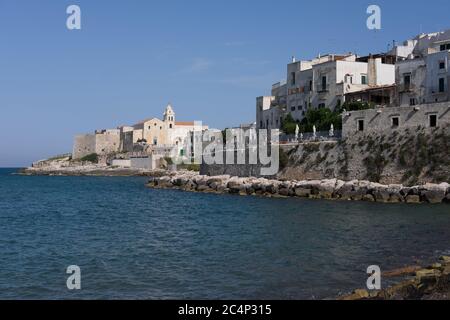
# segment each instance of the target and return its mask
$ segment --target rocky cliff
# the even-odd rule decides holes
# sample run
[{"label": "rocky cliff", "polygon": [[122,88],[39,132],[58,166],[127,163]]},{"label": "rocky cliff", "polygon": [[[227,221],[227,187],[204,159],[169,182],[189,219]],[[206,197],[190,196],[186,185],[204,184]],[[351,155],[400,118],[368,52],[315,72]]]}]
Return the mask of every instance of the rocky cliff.
[{"label": "rocky cliff", "polygon": [[401,130],[391,130],[385,133],[358,133],[339,142],[319,142],[302,144],[288,152],[289,159],[287,165],[279,174],[279,179],[294,180],[327,179],[335,178],[346,181],[355,180],[367,180],[384,184],[402,184],[407,186],[420,185],[432,183],[450,182],[450,124],[436,128],[429,128],[419,127],[415,130],[409,128]]}]

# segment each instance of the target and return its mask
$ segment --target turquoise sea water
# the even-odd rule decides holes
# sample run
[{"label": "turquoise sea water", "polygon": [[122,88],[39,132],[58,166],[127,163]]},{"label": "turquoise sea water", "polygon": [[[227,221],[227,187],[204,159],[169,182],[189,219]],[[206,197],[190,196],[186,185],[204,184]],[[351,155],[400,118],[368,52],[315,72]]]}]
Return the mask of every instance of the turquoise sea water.
[{"label": "turquoise sea water", "polygon": [[[0,169],[0,299],[108,299],[113,298],[136,299],[206,299],[213,298],[236,299],[306,299],[331,297],[365,285],[367,265],[377,264],[384,270],[414,264],[415,260],[430,261],[450,249],[450,207],[446,205],[394,205],[352,202],[315,201],[297,199],[274,199],[189,193],[170,190],[153,190],[145,188],[146,178],[132,177],[35,177],[11,175],[12,169]],[[69,291],[66,286],[66,267],[77,264],[81,269],[81,291]]]}]

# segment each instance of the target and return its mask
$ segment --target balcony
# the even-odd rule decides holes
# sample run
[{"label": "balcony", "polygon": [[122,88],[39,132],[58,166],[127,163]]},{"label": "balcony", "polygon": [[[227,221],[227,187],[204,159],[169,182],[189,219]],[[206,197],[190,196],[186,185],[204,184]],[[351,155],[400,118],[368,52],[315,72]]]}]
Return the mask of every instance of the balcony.
[{"label": "balcony", "polygon": [[325,84],[320,84],[316,85],[316,91],[320,93],[324,93],[329,92],[330,86],[329,84],[323,85]]},{"label": "balcony", "polygon": [[444,88],[436,87],[432,87],[429,89],[430,94],[435,95],[441,95],[446,94],[448,90],[446,86],[442,87]]},{"label": "balcony", "polygon": [[413,92],[415,90],[416,86],[412,84],[399,84],[398,87],[398,92],[402,93]]}]

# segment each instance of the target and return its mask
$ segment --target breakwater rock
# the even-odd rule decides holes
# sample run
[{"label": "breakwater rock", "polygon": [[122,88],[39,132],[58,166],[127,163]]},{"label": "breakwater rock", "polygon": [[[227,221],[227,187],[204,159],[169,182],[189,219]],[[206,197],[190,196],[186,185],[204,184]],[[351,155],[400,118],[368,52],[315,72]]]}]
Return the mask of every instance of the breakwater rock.
[{"label": "breakwater rock", "polygon": [[358,200],[374,202],[393,203],[450,203],[450,187],[449,183],[433,184],[427,184],[419,186],[407,187],[398,184],[386,185],[361,180],[345,181],[335,179],[300,181],[284,181],[250,177],[246,178],[232,177],[228,175],[216,176],[207,176],[184,172],[174,174],[170,176],[152,177],[149,181],[147,186],[151,188],[176,189],[187,191],[226,194],[251,195],[273,197],[295,197],[317,199]]}]

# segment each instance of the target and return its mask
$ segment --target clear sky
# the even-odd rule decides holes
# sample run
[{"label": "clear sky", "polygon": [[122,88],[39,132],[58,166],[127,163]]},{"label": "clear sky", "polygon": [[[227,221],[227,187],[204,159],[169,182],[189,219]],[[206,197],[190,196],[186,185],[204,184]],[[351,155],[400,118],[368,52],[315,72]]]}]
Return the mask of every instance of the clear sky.
[{"label": "clear sky", "polygon": [[[74,135],[104,128],[113,128],[154,116],[160,117],[168,101],[172,102],[178,120],[202,120],[212,127],[220,128],[255,121],[255,97],[269,94],[271,85],[285,77],[286,66],[292,55],[307,60],[319,54],[355,52],[359,55],[384,51],[393,40],[402,41],[423,32],[431,32],[450,28],[450,4],[449,0],[411,1],[373,1],[349,0],[345,1],[255,0],[186,0],[180,1],[120,0],[0,0],[0,167],[29,165],[32,161],[71,151]],[[382,30],[372,32],[366,28],[366,10],[369,4],[378,4],[382,10]],[[72,4],[80,5],[82,15],[82,29],[70,31],[66,27],[66,8]]]}]

